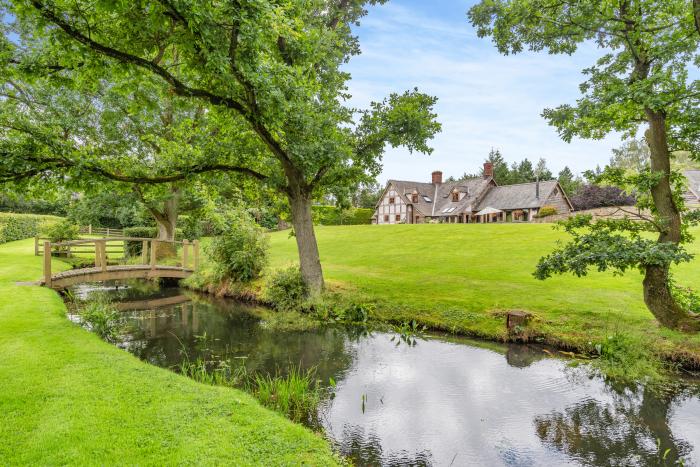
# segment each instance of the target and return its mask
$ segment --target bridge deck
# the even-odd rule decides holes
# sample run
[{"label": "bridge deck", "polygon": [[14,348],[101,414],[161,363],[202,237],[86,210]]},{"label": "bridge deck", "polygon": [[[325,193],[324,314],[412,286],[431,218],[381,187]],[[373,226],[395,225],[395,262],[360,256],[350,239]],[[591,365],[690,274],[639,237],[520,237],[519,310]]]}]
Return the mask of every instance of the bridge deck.
[{"label": "bridge deck", "polygon": [[108,266],[104,269],[99,267],[85,268],[65,271],[51,276],[51,288],[62,288],[83,282],[94,282],[112,280],[139,278],[184,278],[188,277],[193,273],[193,269],[171,266],[158,265],[154,267],[147,265],[119,265],[115,266]]}]

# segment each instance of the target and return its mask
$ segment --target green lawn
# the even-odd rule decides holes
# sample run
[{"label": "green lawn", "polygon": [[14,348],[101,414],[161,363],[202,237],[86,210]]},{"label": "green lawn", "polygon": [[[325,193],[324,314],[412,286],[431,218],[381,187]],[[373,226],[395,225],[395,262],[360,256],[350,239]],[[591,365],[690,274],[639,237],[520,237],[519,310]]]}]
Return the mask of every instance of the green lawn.
[{"label": "green lawn", "polygon": [[[203,385],[169,371],[146,364],[68,321],[64,316],[64,305],[56,293],[48,289],[15,285],[15,281],[31,281],[41,278],[41,258],[33,256],[33,239],[0,245],[0,435],[0,464],[5,465],[162,465],[166,464],[297,465],[301,464],[332,465],[335,461],[327,442],[317,435],[262,407],[249,395],[233,389]],[[68,267],[63,262],[54,261],[54,270]]]},{"label": "green lawn", "polygon": [[[584,278],[562,276],[543,281],[534,280],[532,273],[540,256],[550,251],[558,239],[565,239],[564,234],[553,230],[551,224],[436,224],[420,225],[317,227],[317,235],[326,279],[331,289],[360,299],[378,303],[379,318],[394,321],[416,319],[431,326],[494,338],[505,338],[504,321],[498,310],[522,309],[530,311],[536,316],[532,329],[546,335],[549,342],[572,344],[582,349],[589,341],[597,343],[616,331],[629,333],[652,344],[657,351],[674,358],[690,358],[700,365],[700,337],[660,329],[643,303],[640,273],[633,271],[621,277],[595,272]],[[296,261],[296,241],[285,231],[272,234],[272,266],[276,267]],[[700,258],[693,263],[684,265],[676,269],[676,280],[687,285],[700,285]],[[700,240],[689,247],[700,256]],[[700,228],[693,232],[700,239]]]}]

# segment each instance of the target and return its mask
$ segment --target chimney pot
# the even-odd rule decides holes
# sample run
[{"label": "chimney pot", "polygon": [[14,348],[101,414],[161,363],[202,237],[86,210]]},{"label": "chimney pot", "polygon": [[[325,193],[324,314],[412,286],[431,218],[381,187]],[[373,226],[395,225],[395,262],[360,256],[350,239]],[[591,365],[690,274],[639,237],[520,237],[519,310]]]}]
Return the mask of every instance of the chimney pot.
[{"label": "chimney pot", "polygon": [[539,199],[540,197],[540,182],[538,177],[536,180],[536,199]]},{"label": "chimney pot", "polygon": [[442,175],[443,175],[441,171],[436,171],[432,172],[432,183],[435,184],[442,184]]},{"label": "chimney pot", "polygon": [[484,166],[483,173],[484,179],[487,179],[493,177],[493,170],[494,168],[493,163],[489,162],[485,162],[483,168]]}]

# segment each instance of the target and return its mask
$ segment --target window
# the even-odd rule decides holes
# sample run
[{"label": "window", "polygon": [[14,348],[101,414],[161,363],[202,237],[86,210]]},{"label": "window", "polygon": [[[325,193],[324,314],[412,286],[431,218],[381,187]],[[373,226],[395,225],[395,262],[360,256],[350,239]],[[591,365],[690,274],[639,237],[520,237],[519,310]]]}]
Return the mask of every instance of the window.
[{"label": "window", "polygon": [[401,221],[401,215],[399,214],[398,213],[395,217],[395,220],[398,221],[396,222]]},{"label": "window", "polygon": [[413,203],[417,203],[418,201],[418,195],[419,194],[416,193],[412,194],[412,201]]},{"label": "window", "polygon": [[559,192],[558,188],[555,188],[552,194],[555,196],[556,196],[560,193]]},{"label": "window", "polygon": [[449,207],[447,208],[446,208],[441,212],[446,213],[450,213],[456,210],[456,207]]},{"label": "window", "polygon": [[425,201],[425,202],[430,203],[432,202],[431,198],[425,195],[422,196]]},{"label": "window", "polygon": [[389,200],[389,204],[395,204],[395,197],[390,197]]},{"label": "window", "polygon": [[384,222],[389,222],[389,215],[384,215]]},{"label": "window", "polygon": [[456,191],[452,193],[452,201],[455,202],[459,201],[459,192]]}]

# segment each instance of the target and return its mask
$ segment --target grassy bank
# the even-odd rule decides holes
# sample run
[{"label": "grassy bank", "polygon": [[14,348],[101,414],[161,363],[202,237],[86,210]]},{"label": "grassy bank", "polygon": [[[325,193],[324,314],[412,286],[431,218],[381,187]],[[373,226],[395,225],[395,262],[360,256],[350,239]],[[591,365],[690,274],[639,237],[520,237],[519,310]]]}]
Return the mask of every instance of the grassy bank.
[{"label": "grassy bank", "polygon": [[[37,280],[41,275],[41,258],[33,257],[32,240],[0,244],[0,353],[4,356],[0,363],[0,459],[6,465],[47,464],[153,465],[174,464],[292,465],[303,464],[328,465],[336,463],[327,443],[319,436],[262,407],[250,396],[238,390],[208,386],[140,361],[126,352],[104,342],[96,336],[69,322],[64,316],[64,305],[57,294],[47,289],[15,285],[15,281]],[[68,266],[56,260],[53,266],[57,271]]]},{"label": "grassy bank", "polygon": [[[688,366],[700,367],[700,335],[689,335],[660,328],[643,303],[640,273],[633,271],[621,277],[595,272],[584,278],[561,276],[543,282],[533,278],[532,273],[540,256],[548,252],[565,236],[545,224],[528,224],[470,225],[417,225],[318,227],[317,233],[323,266],[329,288],[355,301],[377,303],[377,318],[395,322],[414,319],[431,327],[501,340],[506,338],[503,310],[529,310],[535,317],[527,332],[543,337],[546,342],[579,350],[612,349],[620,346],[629,348],[633,359],[648,351],[667,359],[681,362]],[[296,261],[296,242],[284,231],[271,235],[271,267],[279,267]],[[683,285],[700,285],[700,259],[675,269],[676,280]],[[700,241],[696,240],[689,249],[700,257]],[[700,228],[692,232],[700,239]]]}]

